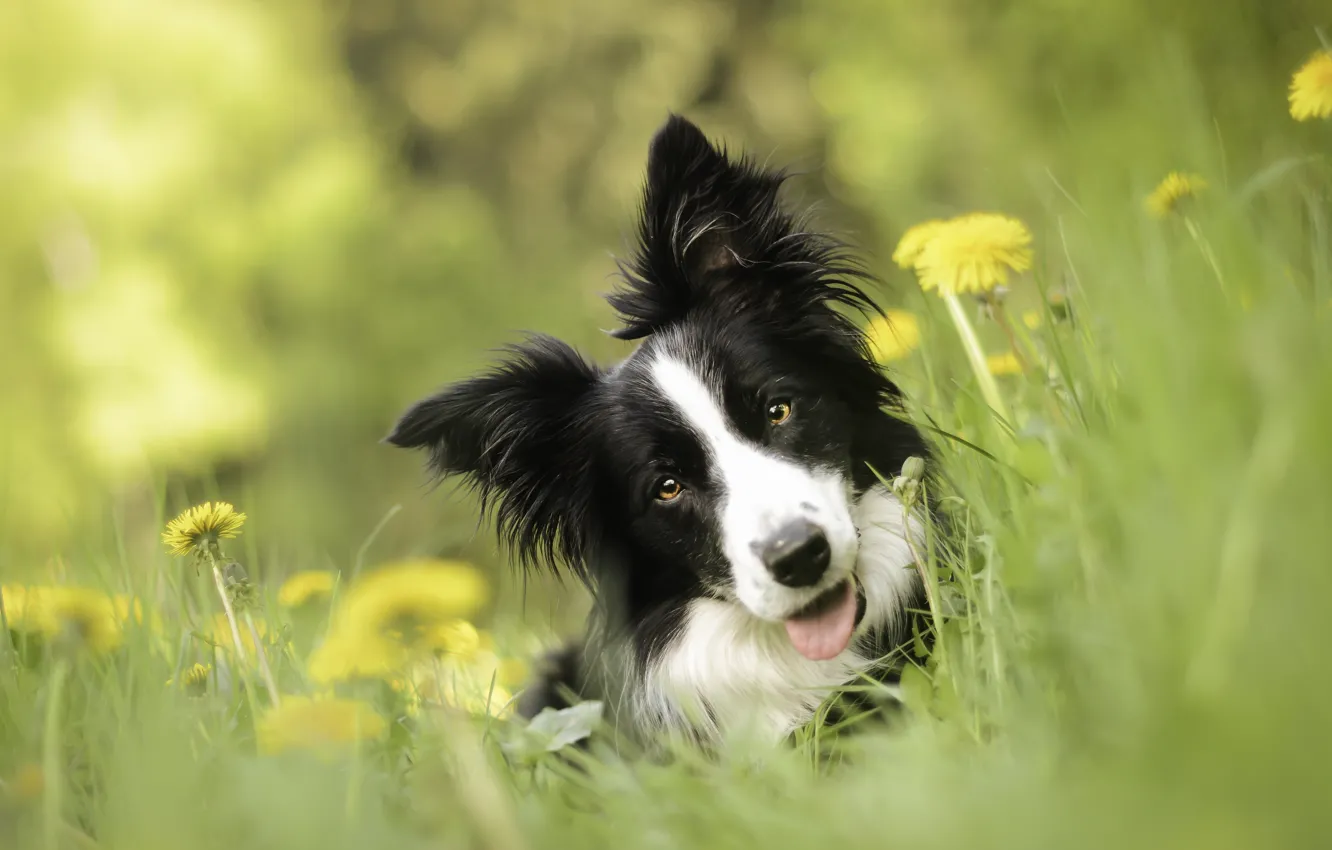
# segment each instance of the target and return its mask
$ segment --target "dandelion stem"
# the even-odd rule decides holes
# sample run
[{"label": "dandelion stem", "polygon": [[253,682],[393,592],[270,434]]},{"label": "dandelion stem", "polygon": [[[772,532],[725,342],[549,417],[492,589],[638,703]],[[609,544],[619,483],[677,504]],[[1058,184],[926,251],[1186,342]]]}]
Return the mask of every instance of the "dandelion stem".
[{"label": "dandelion stem", "polygon": [[354,561],[351,577],[356,578],[361,572],[365,558],[371,546],[385,527],[402,508],[400,504],[394,506],[384,515],[359,548]]},{"label": "dandelion stem", "polygon": [[269,692],[271,702],[275,707],[280,705],[280,695],[257,628],[249,611],[245,611],[244,616],[248,630],[252,638],[262,675]]},{"label": "dandelion stem", "polygon": [[68,673],[68,661],[60,657],[52,670],[48,691],[43,739],[43,763],[42,768],[44,785],[43,808],[43,833],[46,850],[59,850],[62,821],[61,814],[63,782],[60,753],[61,735],[60,712],[65,680]]},{"label": "dandelion stem", "polygon": [[955,293],[948,292],[942,296],[949,309],[950,315],[958,332],[971,365],[979,383],[985,401],[1006,424],[1011,422],[1011,417],[994,379],[988,368],[984,352],[975,331],[966,315],[965,310]]},{"label": "dandelion stem", "polygon": [[1218,261],[1209,243],[1194,220],[1185,214],[1183,218],[1186,228],[1206,261],[1212,270],[1217,280],[1223,294],[1228,294],[1225,280]]},{"label": "dandelion stem", "polygon": [[209,554],[213,577],[227,618],[239,661],[243,666],[248,660],[244,648],[243,643],[236,616],[227,591],[220,567],[214,554],[210,549]]},{"label": "dandelion stem", "polygon": [[[244,648],[234,610],[229,597],[217,558],[215,548],[210,546],[207,550],[214,578],[230,628],[237,655],[236,672],[245,685],[246,698],[250,708],[252,718],[258,719],[258,712],[250,683],[250,673]],[[275,699],[275,691],[269,697]]]},{"label": "dandelion stem", "polygon": [[937,570],[933,568],[934,560],[922,557],[916,547],[913,538],[910,505],[903,505],[903,537],[912,555],[921,578],[931,619],[931,623],[936,635],[935,651],[939,654],[941,666],[947,661],[942,630],[942,614],[938,594]]}]

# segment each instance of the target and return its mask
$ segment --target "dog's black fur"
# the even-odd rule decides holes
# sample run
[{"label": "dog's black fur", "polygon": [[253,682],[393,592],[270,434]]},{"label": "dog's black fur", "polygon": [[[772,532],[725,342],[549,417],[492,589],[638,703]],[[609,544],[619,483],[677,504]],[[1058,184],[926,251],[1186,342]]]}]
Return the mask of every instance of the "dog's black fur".
[{"label": "dog's black fur", "polygon": [[[899,391],[874,362],[855,315],[878,310],[862,287],[867,275],[837,241],[812,231],[778,202],[785,176],[727,156],[689,122],[673,115],[652,141],[636,251],[621,267],[623,285],[607,298],[624,322],[615,337],[643,341],[630,358],[608,370],[593,366],[562,341],[539,335],[511,348],[510,357],[488,373],[455,384],[409,409],[387,439],[396,446],[427,449],[430,469],[438,476],[463,476],[475,489],[507,546],[523,565],[573,573],[589,587],[597,603],[588,639],[554,655],[521,700],[522,715],[564,704],[562,692],[616,699],[620,718],[645,733],[657,725],[712,729],[720,699],[701,689],[697,702],[706,717],[689,720],[670,703],[677,685],[654,685],[650,674],[669,662],[689,676],[762,676],[752,659],[729,669],[725,657],[698,657],[689,632],[706,622],[736,631],[735,657],[747,657],[746,633],[779,642],[781,613],[750,621],[731,537],[737,536],[738,485],[720,465],[717,446],[736,446],[734,464],[755,463],[773,475],[837,475],[853,512],[880,479],[896,475],[909,455],[927,456],[918,430],[887,411],[901,407]],[[878,600],[859,570],[856,651],[866,658],[888,656],[911,641],[909,608],[922,606],[915,574],[883,579],[901,590],[890,600]],[[707,388],[728,425],[723,444],[702,439],[692,411],[661,390],[670,364],[683,364]],[[804,591],[764,585],[763,605]],[[818,672],[793,655],[790,663],[805,676]],[[757,492],[753,517],[772,514]],[[868,610],[876,621],[859,625]]]}]

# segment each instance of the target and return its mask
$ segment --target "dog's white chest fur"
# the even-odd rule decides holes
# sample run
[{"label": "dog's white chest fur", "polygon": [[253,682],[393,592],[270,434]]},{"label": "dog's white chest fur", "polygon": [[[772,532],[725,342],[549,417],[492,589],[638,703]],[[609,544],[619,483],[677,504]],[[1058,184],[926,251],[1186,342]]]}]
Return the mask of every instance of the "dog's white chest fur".
[{"label": "dog's white chest fur", "polygon": [[[833,689],[852,680],[878,660],[863,653],[866,634],[877,627],[894,625],[904,615],[917,580],[902,504],[888,490],[874,486],[857,501],[852,514],[860,539],[855,571],[865,593],[866,612],[847,651],[828,661],[812,661],[797,653],[781,622],[761,620],[736,603],[710,599],[695,599],[686,612],[679,636],[645,671],[637,715],[649,727],[681,730],[691,728],[707,739],[743,732],[776,741],[807,722]],[[908,525],[916,545],[921,541],[921,524],[913,516]]]}]

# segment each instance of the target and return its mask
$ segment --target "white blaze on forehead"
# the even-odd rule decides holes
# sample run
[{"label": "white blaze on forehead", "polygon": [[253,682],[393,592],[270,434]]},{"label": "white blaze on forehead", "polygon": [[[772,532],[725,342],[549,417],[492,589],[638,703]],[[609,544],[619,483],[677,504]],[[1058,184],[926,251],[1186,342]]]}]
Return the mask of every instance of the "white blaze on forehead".
[{"label": "white blaze on forehead", "polygon": [[[850,515],[846,485],[840,473],[792,462],[739,435],[729,422],[719,402],[720,392],[712,390],[691,366],[672,356],[658,355],[648,369],[655,387],[676,409],[704,446],[710,463],[712,484],[720,488],[718,512],[720,545],[731,566],[737,597],[746,608],[762,619],[778,621],[787,618],[827,588],[846,578],[853,568],[857,546],[856,531]],[[775,581],[754,550],[786,523],[803,517],[824,529],[832,550],[832,562],[825,579],[813,588],[788,588]]]}]

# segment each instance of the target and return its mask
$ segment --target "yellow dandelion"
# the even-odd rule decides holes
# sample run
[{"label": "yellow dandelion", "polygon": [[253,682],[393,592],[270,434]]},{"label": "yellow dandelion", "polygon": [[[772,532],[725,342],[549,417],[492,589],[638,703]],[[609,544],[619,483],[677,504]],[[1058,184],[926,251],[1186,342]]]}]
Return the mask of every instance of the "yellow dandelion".
[{"label": "yellow dandelion", "polygon": [[400,676],[388,680],[388,684],[392,691],[402,697],[402,706],[405,714],[409,717],[415,717],[419,715],[422,702],[420,694],[413,682]]},{"label": "yellow dandelion", "polygon": [[131,622],[140,626],[147,624],[150,630],[160,635],[164,630],[164,623],[160,614],[157,610],[150,608],[146,610],[142,600],[125,594],[114,594],[111,599],[118,620],[123,627]]},{"label": "yellow dandelion", "polygon": [[1017,374],[1022,371],[1021,364],[1012,351],[1001,354],[988,356],[986,361],[989,372],[996,376]]},{"label": "yellow dandelion", "polygon": [[213,666],[195,663],[182,677],[186,692],[193,694],[201,694],[206,690],[208,681]]},{"label": "yellow dandelion", "polygon": [[923,290],[935,290],[941,296],[987,292],[1008,282],[1010,272],[1024,272],[1032,265],[1031,235],[1025,224],[1014,218],[992,213],[972,213],[946,222],[927,242],[916,259],[915,265]]},{"label": "yellow dandelion", "polygon": [[895,264],[906,270],[915,266],[922,252],[947,223],[941,220],[932,220],[910,227],[900,240],[892,258]]},{"label": "yellow dandelion", "polygon": [[462,659],[470,659],[475,657],[481,648],[481,635],[473,624],[464,619],[454,619],[439,624],[425,631],[422,640],[426,648]]},{"label": "yellow dandelion", "polygon": [[105,594],[91,589],[75,587],[58,587],[46,596],[43,603],[51,622],[58,626],[59,633],[72,636],[83,646],[95,652],[106,652],[115,649],[122,640],[121,620],[117,617],[112,600]]},{"label": "yellow dandelion", "polygon": [[388,565],[366,575],[351,585],[334,614],[328,638],[310,655],[309,673],[314,682],[327,683],[359,678],[391,679],[418,657],[435,651],[474,652],[482,643],[474,627],[460,619],[474,613],[487,599],[485,579],[469,564],[433,559],[416,559]]},{"label": "yellow dandelion", "polygon": [[528,663],[523,658],[505,658],[500,660],[497,669],[497,678],[500,683],[508,687],[514,687],[522,685],[528,678],[530,671]]},{"label": "yellow dandelion", "polygon": [[415,672],[414,687],[422,703],[449,707],[479,717],[489,716],[503,719],[511,716],[513,709],[513,694],[495,679],[493,671],[484,666],[448,664],[421,665]]},{"label": "yellow dandelion", "polygon": [[236,512],[231,503],[219,502],[207,502],[188,509],[169,522],[162,538],[170,553],[176,555],[187,555],[198,550],[203,546],[219,539],[237,537],[246,519],[246,514]]},{"label": "yellow dandelion", "polygon": [[424,638],[428,630],[461,617],[471,616],[487,599],[487,585],[479,572],[466,563],[433,559],[421,559],[401,562],[383,567],[362,577],[349,588],[337,613],[337,628],[363,637],[384,636],[413,645]]},{"label": "yellow dandelion", "polygon": [[1289,93],[1290,113],[1295,120],[1304,121],[1316,118],[1332,118],[1332,52],[1324,50],[1317,53],[1293,75]]},{"label": "yellow dandelion", "polygon": [[[208,642],[223,652],[235,653],[235,646],[230,624],[225,613],[219,613],[214,615],[210,621],[205,636]],[[242,618],[238,623],[242,644],[246,651],[246,657],[251,661],[255,660],[256,652],[254,638],[246,621]],[[260,640],[265,647],[276,645],[279,636],[271,634],[268,624],[265,620],[256,617],[253,622],[254,631],[258,633]],[[287,647],[291,648],[291,643],[287,642]]]},{"label": "yellow dandelion", "polygon": [[920,338],[919,322],[915,314],[902,310],[887,310],[885,316],[876,316],[869,325],[866,332],[873,355],[878,362],[890,362],[903,359],[919,346]]},{"label": "yellow dandelion", "polygon": [[310,654],[307,671],[312,681],[323,685],[356,679],[377,679],[390,680],[406,667],[411,657],[403,645],[383,636],[349,634],[335,631]]},{"label": "yellow dandelion", "polygon": [[331,595],[336,579],[336,574],[328,571],[302,571],[289,576],[281,586],[278,593],[278,603],[284,607],[296,608]]},{"label": "yellow dandelion", "polygon": [[[121,620],[111,599],[104,593],[82,587],[51,586],[44,587],[6,588],[6,618],[12,630],[39,636],[48,641],[67,638],[94,653],[108,652],[118,647],[122,640]],[[14,605],[8,602],[12,593]]]},{"label": "yellow dandelion", "polygon": [[1029,310],[1023,312],[1021,318],[1025,326],[1031,330],[1035,330],[1041,327],[1044,323],[1044,314],[1039,310]]},{"label": "yellow dandelion", "polygon": [[275,754],[292,750],[310,750],[322,755],[330,755],[359,741],[377,740],[385,736],[388,726],[384,718],[365,702],[338,698],[315,698],[299,696],[283,696],[280,707],[274,707],[261,716],[255,725],[257,747],[262,754]]},{"label": "yellow dandelion", "polygon": [[0,589],[0,602],[2,602],[2,611],[6,622],[12,624],[22,620],[25,612],[25,603],[27,592],[27,587],[20,585],[2,585]]},{"label": "yellow dandelion", "polygon": [[1176,211],[1183,202],[1195,197],[1208,187],[1207,181],[1199,175],[1172,171],[1162,180],[1145,201],[1145,207],[1151,214],[1159,218],[1163,218]]},{"label": "yellow dandelion", "polygon": [[498,683],[490,687],[454,694],[449,704],[476,717],[490,716],[499,719],[507,719],[513,716],[515,706],[513,694]]},{"label": "yellow dandelion", "polygon": [[138,624],[143,624],[144,612],[142,602],[125,594],[117,594],[112,597],[112,602],[117,617],[123,624],[132,620]]},{"label": "yellow dandelion", "polygon": [[[213,669],[211,665],[196,663],[182,673],[180,680],[184,690],[189,696],[201,696],[206,692],[209,678]],[[175,678],[167,680],[166,687],[173,687],[175,683]]]}]

